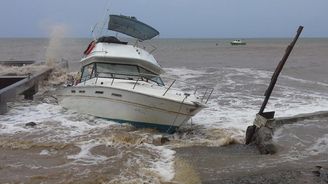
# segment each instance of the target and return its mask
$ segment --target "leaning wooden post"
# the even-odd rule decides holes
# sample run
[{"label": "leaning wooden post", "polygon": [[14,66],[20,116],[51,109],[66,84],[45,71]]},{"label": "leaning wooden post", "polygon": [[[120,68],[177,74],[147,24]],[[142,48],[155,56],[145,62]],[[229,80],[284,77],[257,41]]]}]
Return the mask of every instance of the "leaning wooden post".
[{"label": "leaning wooden post", "polygon": [[279,63],[275,71],[272,76],[270,84],[264,95],[265,95],[265,98],[260,109],[259,114],[262,115],[265,108],[267,104],[273,90],[279,76],[285,64],[299,37],[303,29],[302,25],[301,27],[300,25],[297,32],[297,34],[294,39],[291,43],[287,48],[285,53],[282,59]]},{"label": "leaning wooden post", "polygon": [[271,153],[275,152],[273,147],[272,140],[272,128],[269,124],[274,120],[274,111],[270,112],[263,112],[266,106],[271,95],[278,78],[287,60],[297,41],[303,29],[303,26],[299,26],[297,33],[290,45],[288,46],[282,59],[279,63],[272,77],[268,88],[265,93],[265,97],[260,109],[259,113],[257,114],[255,119],[253,125],[248,127],[246,131],[246,138],[245,143],[248,144],[252,142],[255,142],[259,148],[260,152],[264,154]]}]

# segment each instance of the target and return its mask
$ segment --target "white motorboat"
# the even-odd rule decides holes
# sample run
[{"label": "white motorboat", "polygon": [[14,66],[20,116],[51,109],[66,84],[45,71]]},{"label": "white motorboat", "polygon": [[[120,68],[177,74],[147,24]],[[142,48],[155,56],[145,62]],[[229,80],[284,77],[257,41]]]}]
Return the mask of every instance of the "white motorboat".
[{"label": "white motorboat", "polygon": [[246,45],[246,42],[245,42],[241,40],[234,40],[229,43],[232,45]]},{"label": "white motorboat", "polygon": [[[115,37],[101,37],[91,43],[85,52],[85,56],[81,61],[81,75],[80,79],[76,84],[64,88],[58,95],[62,106],[95,116],[112,120],[122,123],[130,123],[138,127],[147,127],[154,128],[171,133],[204,108],[214,89],[206,89],[203,87],[196,87],[192,90],[185,92],[175,88],[176,80],[170,81],[167,86],[160,76],[164,71],[152,55],[144,49],[134,45],[130,45],[125,42],[122,42]],[[137,20],[136,18],[119,15],[110,15],[109,30],[120,32],[142,41],[151,39],[159,34],[157,30]]]}]

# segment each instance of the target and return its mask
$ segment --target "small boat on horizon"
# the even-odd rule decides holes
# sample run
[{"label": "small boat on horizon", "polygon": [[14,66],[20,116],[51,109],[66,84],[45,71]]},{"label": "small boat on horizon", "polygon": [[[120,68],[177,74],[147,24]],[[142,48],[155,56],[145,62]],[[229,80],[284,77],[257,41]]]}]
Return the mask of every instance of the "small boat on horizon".
[{"label": "small boat on horizon", "polygon": [[232,45],[246,45],[246,42],[243,41],[238,39],[239,40],[234,40],[229,43]]},{"label": "small boat on horizon", "polygon": [[154,128],[164,132],[173,133],[178,128],[203,109],[207,107],[206,104],[214,89],[201,86],[196,86],[192,88],[193,84],[188,84],[188,91],[183,91],[174,87],[178,80],[171,80],[169,83],[162,79],[161,75],[164,71],[155,59],[151,53],[142,48],[138,47],[137,43],[145,40],[149,40],[160,34],[157,30],[139,21],[134,17],[119,15],[110,15],[108,29],[114,31],[130,36],[137,39],[136,44],[130,45],[112,36],[103,36],[91,42],[84,53],[85,55],[81,61],[81,73],[80,78],[76,84],[64,88],[59,94],[59,102],[63,107],[76,110],[80,112],[122,123],[129,123],[137,127]]}]

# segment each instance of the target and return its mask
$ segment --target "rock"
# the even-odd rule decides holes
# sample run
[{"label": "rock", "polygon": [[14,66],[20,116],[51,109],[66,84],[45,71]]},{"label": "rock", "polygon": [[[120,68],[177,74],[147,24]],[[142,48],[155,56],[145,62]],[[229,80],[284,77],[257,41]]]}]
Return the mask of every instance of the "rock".
[{"label": "rock", "polygon": [[25,126],[29,127],[33,127],[37,125],[35,122],[28,122],[30,123],[26,123]]},{"label": "rock", "polygon": [[266,127],[260,127],[258,131],[257,132],[257,138],[256,140],[258,145],[261,142],[270,142],[272,139],[272,135],[273,133],[271,129]]},{"label": "rock", "polygon": [[42,99],[43,104],[44,103],[53,104],[58,104],[58,99],[54,96],[48,96]]},{"label": "rock", "polygon": [[153,141],[153,144],[156,145],[161,145],[166,144],[164,143],[171,141],[166,137],[157,137],[159,138],[155,138]]},{"label": "rock", "polygon": [[311,171],[317,176],[320,177],[321,181],[328,183],[328,170],[327,170],[320,166],[316,166],[316,168],[319,170],[315,171]]},{"label": "rock", "polygon": [[255,133],[256,127],[255,125],[251,125],[253,126],[248,126],[246,132],[245,144],[249,144],[255,140],[253,138]]},{"label": "rock", "polygon": [[257,145],[259,150],[261,154],[273,154],[277,152],[276,148],[272,141],[272,137],[273,133],[272,129],[271,129],[267,127],[262,127],[257,130],[255,137],[256,135],[255,141],[256,145]]},{"label": "rock", "polygon": [[161,144],[166,144],[164,143],[171,141],[166,137],[162,137],[161,140]]},{"label": "rock", "polygon": [[257,145],[258,149],[261,154],[273,154],[277,152],[277,150],[275,146],[272,141],[273,130],[270,128],[263,126],[259,128],[257,126],[253,125],[252,126],[248,126],[246,133],[245,144],[249,144],[254,143]]}]

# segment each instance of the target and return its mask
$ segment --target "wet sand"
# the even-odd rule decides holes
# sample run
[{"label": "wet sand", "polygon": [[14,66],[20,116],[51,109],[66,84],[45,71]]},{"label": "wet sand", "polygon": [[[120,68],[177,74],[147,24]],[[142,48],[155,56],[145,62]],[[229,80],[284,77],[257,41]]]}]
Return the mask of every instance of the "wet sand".
[{"label": "wet sand", "polygon": [[[269,183],[294,184],[306,183],[311,184],[322,184],[326,182],[312,172],[318,170],[315,166],[320,166],[326,169],[328,168],[328,150],[318,153],[318,147],[312,150],[308,149],[315,143],[310,141],[307,146],[302,145],[303,148],[296,146],[291,146],[293,141],[295,145],[298,145],[301,141],[291,140],[295,137],[306,140],[309,134],[298,129],[298,135],[292,133],[292,130],[281,132],[276,134],[284,134],[283,137],[275,140],[275,144],[278,148],[278,152],[273,155],[261,155],[255,145],[234,144],[220,147],[195,146],[175,149],[176,153],[176,157],[184,159],[193,166],[203,184],[265,184]],[[326,117],[308,122],[301,122],[299,123],[310,127],[318,124],[327,125],[328,121]],[[293,129],[299,125],[296,123],[293,125],[285,125],[280,128],[289,130],[285,126],[291,126]],[[327,145],[326,141],[319,141],[319,145],[323,146]],[[314,152],[318,154],[306,154],[306,152]],[[327,128],[321,130],[327,133]],[[321,135],[311,135],[314,137]]]},{"label": "wet sand", "polygon": [[[301,166],[292,162],[288,163],[278,164],[276,166],[264,167],[252,163],[254,160],[269,159],[275,155],[264,156],[259,154],[255,146],[237,145],[229,145],[231,146],[219,147],[189,147],[176,149],[177,156],[187,160],[196,169],[203,184],[249,184],[254,183],[258,184],[279,183],[284,184],[288,183],[292,184],[307,183],[316,183],[321,184],[322,180],[311,172],[316,170],[315,166],[320,165],[327,168],[328,166],[328,161],[320,162],[321,159],[315,157],[305,165]],[[241,163],[246,163],[255,166],[252,168],[242,168]],[[238,169],[232,167],[240,165]]]}]

